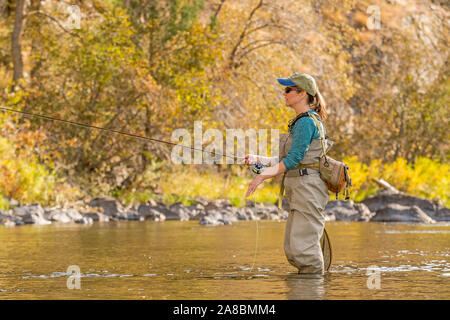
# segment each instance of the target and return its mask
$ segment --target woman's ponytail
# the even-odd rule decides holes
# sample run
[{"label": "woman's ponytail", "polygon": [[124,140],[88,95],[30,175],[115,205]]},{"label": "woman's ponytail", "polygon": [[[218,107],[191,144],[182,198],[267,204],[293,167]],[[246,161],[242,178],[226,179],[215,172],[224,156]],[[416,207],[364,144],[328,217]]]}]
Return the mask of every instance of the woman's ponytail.
[{"label": "woman's ponytail", "polygon": [[313,95],[308,94],[308,101],[311,106],[311,110],[312,109],[318,113],[322,121],[326,120],[327,114],[326,109],[326,105],[325,101],[323,97],[319,91],[317,91],[316,96],[311,96]]}]

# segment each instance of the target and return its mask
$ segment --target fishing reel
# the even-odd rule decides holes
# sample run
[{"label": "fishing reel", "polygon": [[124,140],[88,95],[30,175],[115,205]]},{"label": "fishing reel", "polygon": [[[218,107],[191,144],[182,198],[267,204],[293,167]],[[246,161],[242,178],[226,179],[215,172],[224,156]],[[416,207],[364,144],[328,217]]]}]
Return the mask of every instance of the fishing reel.
[{"label": "fishing reel", "polygon": [[261,174],[267,166],[268,165],[265,165],[260,162],[256,162],[252,167],[252,172],[256,174]]}]

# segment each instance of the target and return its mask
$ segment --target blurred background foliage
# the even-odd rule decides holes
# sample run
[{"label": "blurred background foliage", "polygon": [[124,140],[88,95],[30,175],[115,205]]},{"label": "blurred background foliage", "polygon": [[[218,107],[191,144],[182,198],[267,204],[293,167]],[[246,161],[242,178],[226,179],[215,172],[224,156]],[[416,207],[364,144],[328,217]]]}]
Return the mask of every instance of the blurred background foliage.
[{"label": "blurred background foliage", "polygon": [[[209,128],[279,128],[284,132],[293,113],[285,107],[277,77],[287,77],[294,71],[310,73],[315,77],[328,106],[327,133],[335,142],[331,155],[349,163],[353,180],[352,199],[360,201],[379,190],[371,178],[384,179],[399,190],[419,196],[442,200],[447,206],[449,195],[449,76],[448,23],[449,6],[442,1],[388,1],[318,0],[314,1],[220,0],[91,0],[70,2],[81,9],[80,29],[69,28],[69,3],[51,0],[2,0],[0,4],[0,105],[7,107],[134,133],[168,141],[174,129],[185,128],[192,132],[194,120],[203,120],[203,131]],[[228,198],[236,205],[245,205],[244,193],[251,176],[248,170],[239,165],[173,165],[170,160],[171,149],[167,145],[147,143],[99,131],[0,112],[0,195],[0,208],[8,208],[8,197],[24,203],[40,202],[46,206],[98,195],[112,195],[127,203],[143,202],[152,199],[190,203],[199,195],[212,198]],[[261,187],[255,197],[257,201],[275,202],[279,187],[275,179]],[[370,5],[378,5],[381,17],[380,29],[369,30],[368,25],[371,14],[367,10]]]}]

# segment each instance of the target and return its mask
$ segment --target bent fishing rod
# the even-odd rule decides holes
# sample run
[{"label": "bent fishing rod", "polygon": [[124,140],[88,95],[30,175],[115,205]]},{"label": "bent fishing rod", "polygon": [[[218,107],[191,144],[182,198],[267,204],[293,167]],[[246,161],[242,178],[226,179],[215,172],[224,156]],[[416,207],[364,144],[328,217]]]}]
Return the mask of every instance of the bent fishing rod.
[{"label": "bent fishing rod", "polygon": [[101,130],[112,132],[118,134],[149,141],[167,144],[169,145],[178,146],[196,151],[200,151],[204,153],[208,153],[212,155],[218,155],[224,157],[235,159],[243,159],[242,157],[232,156],[228,155],[196,148],[190,146],[186,146],[163,140],[148,137],[135,134],[107,128],[87,124],[69,120],[61,119],[45,115],[39,114],[23,111],[2,107],[0,107],[0,110],[22,114],[26,116],[40,118],[48,120],[57,121],[74,125],[87,128],[91,128]]}]

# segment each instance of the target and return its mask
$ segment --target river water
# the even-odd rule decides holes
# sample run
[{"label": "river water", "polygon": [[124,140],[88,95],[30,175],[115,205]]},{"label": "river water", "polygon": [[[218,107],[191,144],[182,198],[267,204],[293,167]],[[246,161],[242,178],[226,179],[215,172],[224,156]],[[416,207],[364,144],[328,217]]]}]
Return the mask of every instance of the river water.
[{"label": "river water", "polygon": [[[0,227],[0,299],[282,299],[450,299],[450,224],[426,224],[339,222],[327,222],[327,229],[333,246],[333,264],[325,277],[307,278],[297,275],[294,268],[286,261],[283,250],[283,242],[285,222],[267,221],[241,221],[228,226],[200,226],[197,221],[161,221],[96,223],[92,225],[56,224],[41,226],[29,225],[11,228]],[[77,266],[82,274],[78,282],[67,273],[68,266]]]}]

